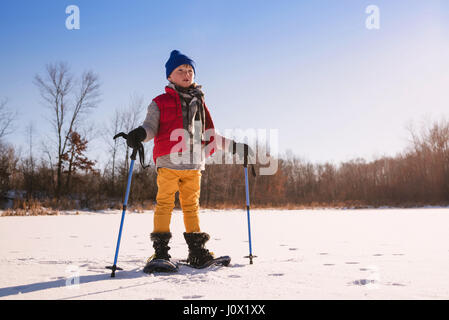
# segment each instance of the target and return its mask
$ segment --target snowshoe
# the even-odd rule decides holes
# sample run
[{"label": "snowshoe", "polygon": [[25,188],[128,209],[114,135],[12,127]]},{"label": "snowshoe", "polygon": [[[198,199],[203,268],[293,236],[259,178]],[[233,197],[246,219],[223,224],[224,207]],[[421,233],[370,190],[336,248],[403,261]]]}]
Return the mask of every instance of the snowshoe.
[{"label": "snowshoe", "polygon": [[152,259],[152,257],[150,257],[147,262],[143,270],[144,273],[150,274],[156,272],[177,272],[178,268],[178,266],[172,262],[168,260],[160,259]]},{"label": "snowshoe", "polygon": [[227,256],[220,256],[222,257],[214,258],[212,259],[207,261],[202,265],[193,265],[187,262],[187,260],[179,260],[178,265],[188,266],[197,269],[203,269],[212,266],[217,265],[222,266],[226,266],[230,265],[231,257]]},{"label": "snowshoe", "polygon": [[217,258],[214,257],[213,253],[209,252],[210,251],[205,248],[205,244],[210,238],[209,234],[202,232],[196,232],[192,233],[184,233],[184,237],[187,243],[189,250],[188,258],[184,262],[182,261],[180,262],[190,266],[194,268],[204,268],[214,264],[229,265],[230,261],[230,257],[226,256]]}]

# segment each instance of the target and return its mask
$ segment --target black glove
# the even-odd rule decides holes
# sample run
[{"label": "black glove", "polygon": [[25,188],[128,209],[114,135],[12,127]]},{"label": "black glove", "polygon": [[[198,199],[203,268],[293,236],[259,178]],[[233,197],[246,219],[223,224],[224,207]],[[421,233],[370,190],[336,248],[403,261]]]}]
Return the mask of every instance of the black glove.
[{"label": "black glove", "polygon": [[245,160],[245,156],[246,158],[250,157],[254,157],[254,151],[247,145],[249,144],[241,143],[236,143],[234,140],[231,146],[230,144],[230,152],[231,150],[232,154],[236,154],[238,155],[240,159]]},{"label": "black glove", "polygon": [[139,147],[139,144],[146,139],[146,131],[143,127],[139,126],[138,128],[134,129],[128,133],[126,142],[129,147],[134,149]]}]

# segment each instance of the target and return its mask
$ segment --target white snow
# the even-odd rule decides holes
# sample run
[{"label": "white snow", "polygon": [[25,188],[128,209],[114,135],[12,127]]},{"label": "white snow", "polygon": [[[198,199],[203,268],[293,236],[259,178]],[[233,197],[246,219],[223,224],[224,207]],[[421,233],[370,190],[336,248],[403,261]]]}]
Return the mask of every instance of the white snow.
[{"label": "white snow", "polygon": [[[0,217],[0,299],[249,299],[449,299],[449,208],[423,208],[418,209],[320,210],[251,210],[253,253],[258,256],[252,266],[244,256],[249,252],[246,210],[201,210],[201,227],[212,236],[206,247],[218,255],[231,255],[232,261],[230,267],[215,267],[205,270],[197,270],[182,266],[178,274],[161,274],[147,275],[142,272],[145,261],[153,252],[149,238],[152,227],[153,212],[126,214],[118,264],[125,271],[117,271],[116,278],[111,279],[109,270],[105,266],[112,265],[120,221],[121,212],[117,210],[103,213],[71,213],[55,216]],[[170,254],[177,259],[185,258],[188,250],[183,238],[182,212],[174,211],[171,228],[173,233]]]}]

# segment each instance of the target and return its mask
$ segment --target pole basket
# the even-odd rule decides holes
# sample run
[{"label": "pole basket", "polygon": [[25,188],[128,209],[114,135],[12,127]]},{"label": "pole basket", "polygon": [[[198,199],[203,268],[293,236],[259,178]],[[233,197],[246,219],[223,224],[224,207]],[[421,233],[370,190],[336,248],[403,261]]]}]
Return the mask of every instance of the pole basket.
[{"label": "pole basket", "polygon": [[244,256],[244,258],[249,258],[250,262],[250,264],[253,264],[253,258],[254,258],[258,257],[254,255],[247,255],[249,256]]},{"label": "pole basket", "polygon": [[111,266],[107,266],[106,269],[108,269],[112,270],[111,277],[112,278],[116,277],[115,276],[115,271],[118,270],[123,270],[122,268],[118,267],[115,265]]}]

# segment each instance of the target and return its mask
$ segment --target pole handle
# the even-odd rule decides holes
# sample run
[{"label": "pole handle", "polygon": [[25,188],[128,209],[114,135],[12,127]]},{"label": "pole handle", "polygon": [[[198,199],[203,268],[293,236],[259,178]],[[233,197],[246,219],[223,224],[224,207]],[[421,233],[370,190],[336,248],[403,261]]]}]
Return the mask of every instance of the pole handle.
[{"label": "pole handle", "polygon": [[121,132],[117,134],[113,137],[114,140],[118,138],[119,137],[124,137],[122,138],[127,139],[127,134],[123,132]]},{"label": "pole handle", "polygon": [[[248,149],[248,145],[245,144],[244,147],[244,161],[243,165],[245,169],[246,168],[248,167],[248,153],[249,153]],[[253,163],[252,165],[251,163],[251,172],[254,178],[255,176],[256,178],[256,174]]]}]

